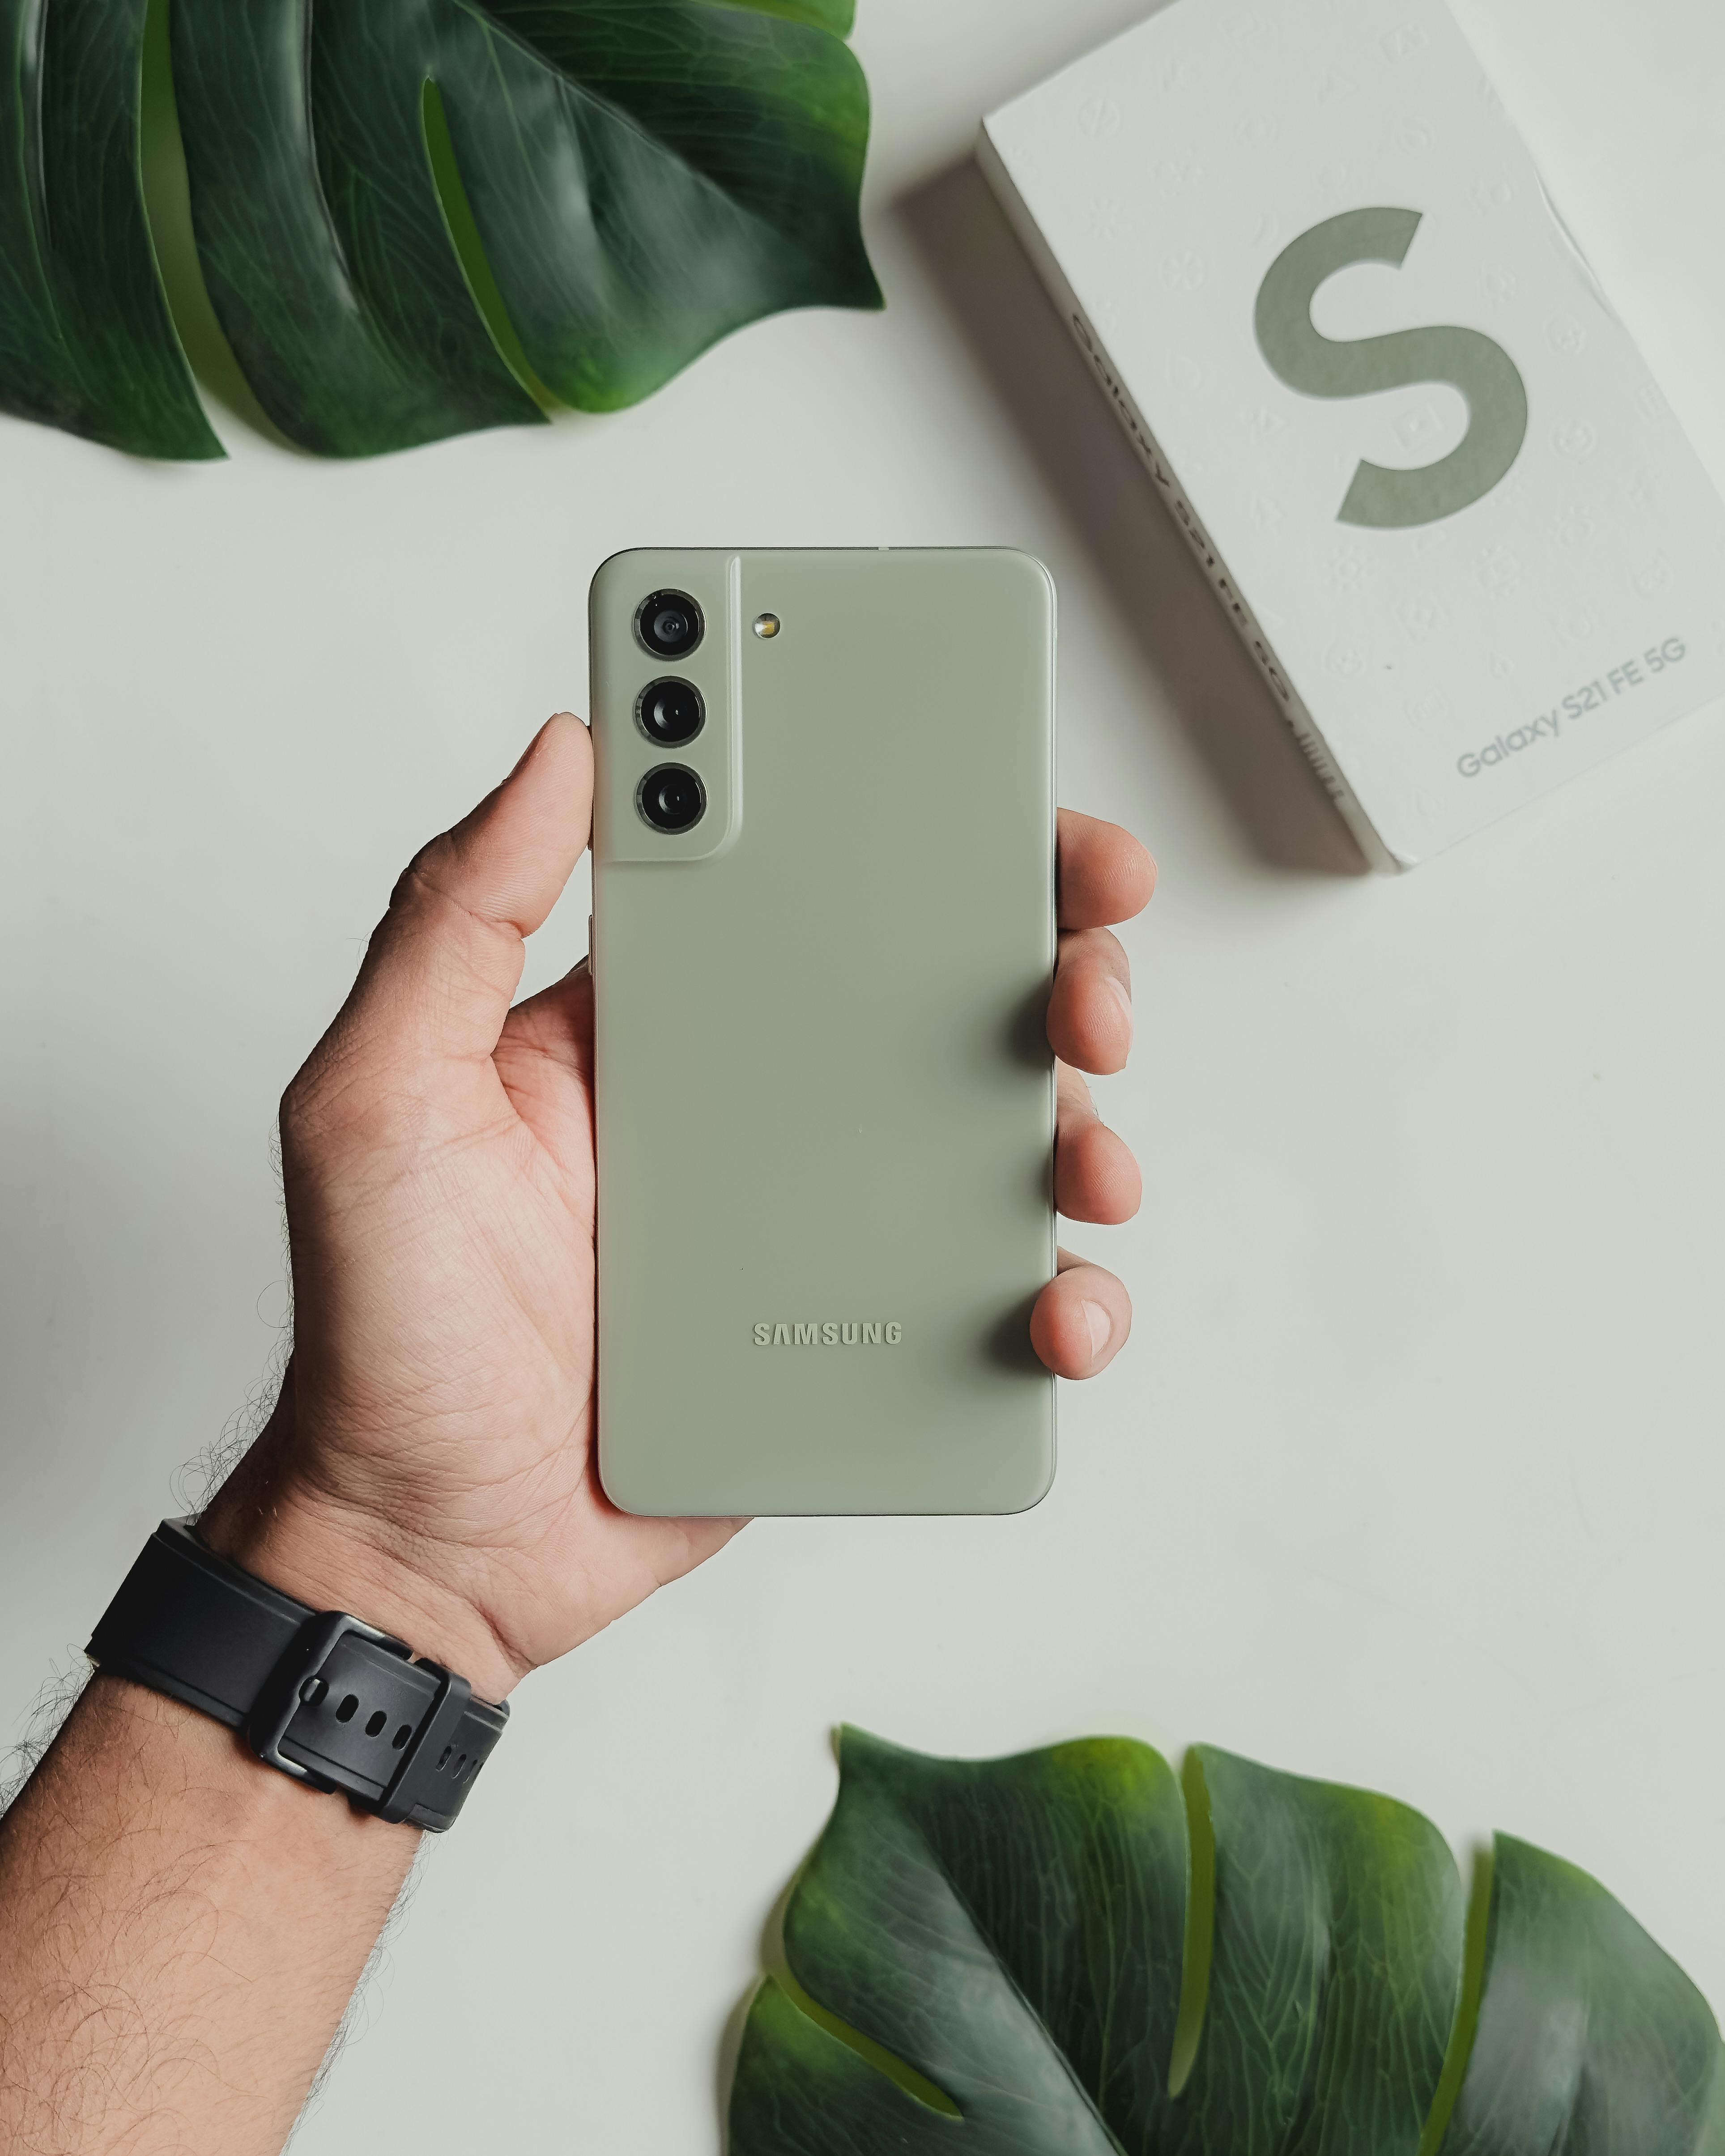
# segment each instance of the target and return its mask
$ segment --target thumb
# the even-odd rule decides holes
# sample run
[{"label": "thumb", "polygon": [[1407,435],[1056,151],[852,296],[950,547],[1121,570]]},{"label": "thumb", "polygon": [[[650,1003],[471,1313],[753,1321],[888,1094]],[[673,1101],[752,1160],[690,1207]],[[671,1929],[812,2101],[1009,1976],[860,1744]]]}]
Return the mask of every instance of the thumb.
[{"label": "thumb", "polygon": [[592,797],[592,749],[587,729],[573,715],[560,712],[542,726],[509,777],[456,825],[422,850],[397,882],[386,916],[374,933],[342,1019],[347,1041],[435,1058],[489,1057],[495,1050],[523,968],[523,939],[543,923],[588,841]]}]

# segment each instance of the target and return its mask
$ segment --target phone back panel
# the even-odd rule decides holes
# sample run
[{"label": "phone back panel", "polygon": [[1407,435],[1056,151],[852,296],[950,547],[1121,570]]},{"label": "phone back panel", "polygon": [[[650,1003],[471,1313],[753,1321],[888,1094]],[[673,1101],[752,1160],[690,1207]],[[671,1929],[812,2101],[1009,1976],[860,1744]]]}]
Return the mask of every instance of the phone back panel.
[{"label": "phone back panel", "polygon": [[[1053,586],[1039,562],[1004,549],[819,552],[637,551],[606,562],[592,586],[599,1466],[612,1502],[640,1514],[1005,1512],[1035,1503],[1054,1472],[1054,1383],[1029,1348],[1028,1310],[1053,1269],[1053,1068],[1043,1024],[1054,959]],[[644,774],[668,761],[696,769],[708,798],[702,821],[680,838],[650,829],[635,806]],[[642,688],[667,674],[696,682],[707,712],[701,734],[682,748],[655,747],[634,717]],[[654,657],[635,631],[640,602],[664,588],[692,595],[706,619],[700,647],[680,660]]]}]

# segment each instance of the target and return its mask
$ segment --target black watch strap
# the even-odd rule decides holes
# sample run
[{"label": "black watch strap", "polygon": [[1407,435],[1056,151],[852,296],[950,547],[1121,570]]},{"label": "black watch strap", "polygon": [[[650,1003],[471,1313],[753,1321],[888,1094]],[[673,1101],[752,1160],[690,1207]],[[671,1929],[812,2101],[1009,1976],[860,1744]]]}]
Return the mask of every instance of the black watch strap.
[{"label": "black watch strap", "polygon": [[97,1626],[85,1652],[100,1668],[176,1698],[244,1734],[260,1759],[322,1790],[344,1792],[357,1806],[382,1818],[441,1832],[451,1825],[508,1720],[508,1706],[475,1700],[466,1681],[430,1661],[413,1661],[408,1645],[343,1612],[316,1612],[206,1548],[188,1521],[164,1521],[151,1537]]}]

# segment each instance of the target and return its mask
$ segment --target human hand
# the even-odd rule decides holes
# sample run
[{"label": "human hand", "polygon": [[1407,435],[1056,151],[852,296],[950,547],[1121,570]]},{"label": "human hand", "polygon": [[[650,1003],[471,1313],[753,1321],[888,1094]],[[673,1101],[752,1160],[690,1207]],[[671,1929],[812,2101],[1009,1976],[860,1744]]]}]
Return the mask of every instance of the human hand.
[{"label": "human hand", "polygon": [[[635,1517],[611,1507],[598,1484],[593,1450],[594,1207],[592,987],[587,963],[514,1009],[526,937],[545,921],[588,840],[593,770],[587,729],[566,713],[547,721],[506,783],[414,860],[397,886],[345,1005],[283,1099],[282,1157],[294,1289],[295,1354],[270,1423],[206,1513],[200,1530],[211,1546],[316,1607],[349,1609],[457,1670],[491,1700],[716,1551],[742,1522]],[[1080,1073],[1122,1068],[1132,1035],[1127,962],[1107,927],[1141,911],[1155,880],[1150,856],[1117,826],[1062,811],[1059,825],[1060,952],[1046,1022],[1059,1064],[1055,1202],[1068,1219],[1118,1223],[1137,1209],[1140,1177],[1131,1152],[1096,1116]],[[1029,1321],[1036,1352],[1060,1375],[1085,1378],[1111,1360],[1131,1327],[1130,1300],[1112,1274],[1063,1254]]]}]

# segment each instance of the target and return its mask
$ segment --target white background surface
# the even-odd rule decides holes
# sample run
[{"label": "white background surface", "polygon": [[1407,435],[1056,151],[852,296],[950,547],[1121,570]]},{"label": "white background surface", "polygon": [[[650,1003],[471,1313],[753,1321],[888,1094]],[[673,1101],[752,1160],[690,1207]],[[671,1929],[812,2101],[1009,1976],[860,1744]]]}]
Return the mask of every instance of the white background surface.
[{"label": "white background surface", "polygon": [[[509,1739],[458,1832],[437,1847],[370,2015],[299,2146],[320,2156],[501,2146],[649,2156],[715,2145],[723,2034],[757,1969],[760,1928],[832,1799],[829,1727],[844,1717],[923,1748],[980,1753],[1113,1729],[1178,1748],[1201,1736],[1285,1766],[1376,1784],[1424,1806],[1460,1846],[1499,1824],[1593,1868],[1725,2003],[1725,1727],[1719,1712],[1721,1101],[1725,724],[1715,709],[1402,880],[1364,878],[965,157],[979,115],[1141,12],[1137,0],[864,0],[857,43],[876,98],[867,205],[886,314],[794,316],[742,333],[637,411],[343,468],[282,454],[223,418],[230,465],[158,470],[24,424],[0,421],[4,1019],[0,1038],[0,1723],[80,1644],[187,1458],[214,1438],[266,1366],[285,1302],[270,1140],[275,1096],[341,996],[399,864],[501,774],[547,710],[583,701],[586,582],[610,551],[636,543],[1011,542],[1043,555],[1060,586],[1063,798],[1141,830],[1161,859],[1163,891],[1128,937],[1142,1014],[1134,1068],[1100,1091],[1147,1169],[1141,1220],[1070,1238],[1123,1271],[1139,1301],[1135,1340],[1106,1380],[1063,1396],[1061,1476],[1039,1512],[1007,1522],[761,1524],[703,1572],[522,1689]],[[1709,0],[1469,0],[1459,12],[1714,476],[1725,482],[1722,19]],[[574,886],[533,952],[529,988],[579,954],[588,901]]]}]

